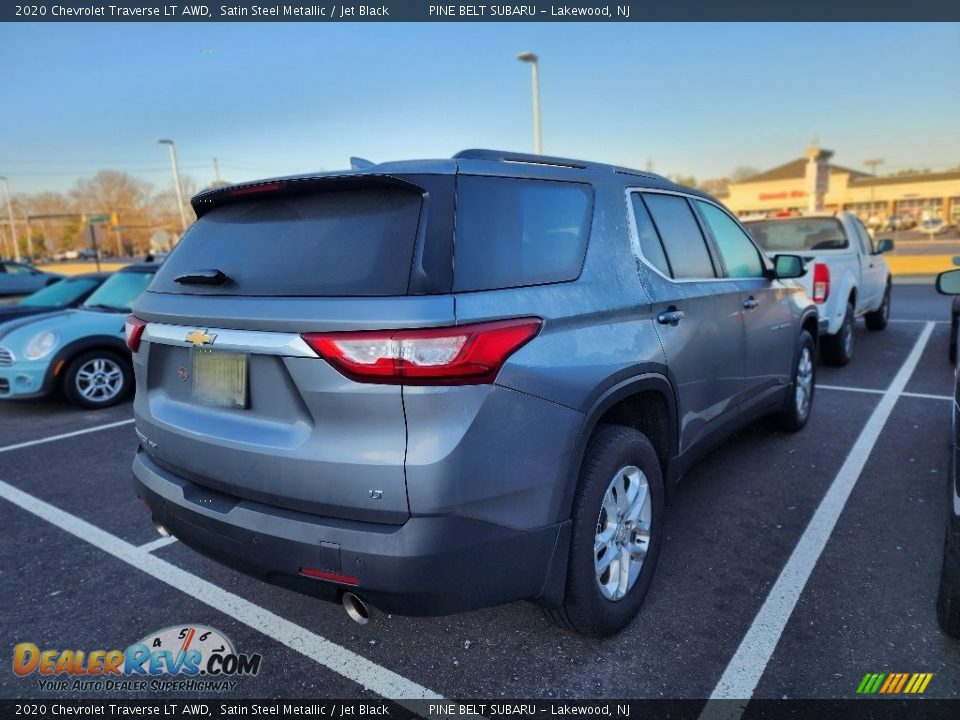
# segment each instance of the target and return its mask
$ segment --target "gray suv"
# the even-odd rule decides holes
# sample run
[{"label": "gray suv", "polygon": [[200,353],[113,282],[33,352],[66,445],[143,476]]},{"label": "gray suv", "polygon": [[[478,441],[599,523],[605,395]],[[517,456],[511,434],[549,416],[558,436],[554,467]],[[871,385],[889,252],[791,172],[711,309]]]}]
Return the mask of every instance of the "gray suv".
[{"label": "gray suv", "polygon": [[665,496],[691,464],[740,426],[770,413],[790,432],[806,425],[814,395],[817,310],[802,290],[780,282],[805,272],[798,256],[765,257],[738,222],[710,196],[648,173],[565,159],[470,149],[449,160],[396,162],[330,174],[288,177],[201,192],[192,201],[198,217],[135,306],[126,326],[136,374],[135,417],[140,446],[134,461],[135,486],[160,531],[227,565],[288,588],[344,603],[353,618],[364,622],[371,608],[411,615],[447,614],[523,599],[534,600],[560,625],[594,637],[616,633],[633,619],[650,585],[662,539]]}]

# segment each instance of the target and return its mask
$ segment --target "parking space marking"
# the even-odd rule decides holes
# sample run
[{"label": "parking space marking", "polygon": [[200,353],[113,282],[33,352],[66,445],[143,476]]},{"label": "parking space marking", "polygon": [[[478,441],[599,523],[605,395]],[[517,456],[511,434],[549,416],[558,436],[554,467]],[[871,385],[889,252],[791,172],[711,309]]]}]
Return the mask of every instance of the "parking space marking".
[{"label": "parking space marking", "polygon": [[747,632],[711,694],[710,700],[745,700],[740,704],[708,702],[700,718],[739,717],[761,678],[800,596],[878,439],[885,424],[920,360],[934,328],[934,322],[927,322],[909,354],[862,429],[857,439],[816,510]]},{"label": "parking space marking", "polygon": [[[252,628],[382,697],[393,700],[403,705],[405,700],[443,700],[442,696],[258,605],[188,572],[77,517],[0,480],[0,497],[125,563]],[[410,704],[410,709],[417,711],[416,705]]]},{"label": "parking space marking", "polygon": [[177,541],[177,538],[172,536],[167,536],[163,537],[159,537],[154,540],[138,546],[138,549],[143,552],[150,553],[156,550],[169,545]]},{"label": "parking space marking", "polygon": [[887,321],[893,323],[916,324],[949,324],[949,321],[943,320],[931,320],[909,319],[894,319],[892,318]]},{"label": "parking space marking", "polygon": [[133,418],[129,419],[69,432],[35,440],[23,442],[3,447],[0,447],[0,453],[8,452],[47,443],[91,433],[123,426],[135,423]]},{"label": "parking space marking", "polygon": [[[816,388],[819,390],[842,391],[883,395],[888,391],[870,388],[862,388],[847,386],[823,385],[817,383]],[[905,391],[899,394],[903,397],[949,401],[955,400],[952,396],[923,393],[909,392]]]}]

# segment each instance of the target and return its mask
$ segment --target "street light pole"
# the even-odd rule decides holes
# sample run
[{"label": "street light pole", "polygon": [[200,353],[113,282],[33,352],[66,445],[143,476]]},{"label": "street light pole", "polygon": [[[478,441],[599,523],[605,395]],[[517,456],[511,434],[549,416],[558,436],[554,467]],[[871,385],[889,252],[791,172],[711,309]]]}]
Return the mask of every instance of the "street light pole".
[{"label": "street light pole", "polygon": [[185,234],[187,227],[187,217],[184,210],[183,201],[182,189],[174,142],[170,139],[161,139],[156,142],[168,146],[176,194],[178,208],[181,220],[182,230]]},{"label": "street light pole", "polygon": [[517,59],[522,62],[530,63],[531,67],[532,93],[533,120],[534,128],[534,147],[536,155],[542,155],[541,113],[540,106],[539,77],[539,69],[538,56],[534,53],[528,51],[517,54]]},{"label": "street light pole", "polygon": [[0,180],[2,180],[4,185],[5,191],[6,207],[7,211],[14,256],[15,261],[20,261],[20,256],[12,208],[10,191],[8,179],[4,176],[0,176]]}]

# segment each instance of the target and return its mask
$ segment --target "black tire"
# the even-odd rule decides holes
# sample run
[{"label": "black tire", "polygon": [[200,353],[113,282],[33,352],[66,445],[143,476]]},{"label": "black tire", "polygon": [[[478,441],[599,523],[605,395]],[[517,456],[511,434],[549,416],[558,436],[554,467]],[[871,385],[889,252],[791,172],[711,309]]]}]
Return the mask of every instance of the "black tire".
[{"label": "black tire", "polygon": [[[633,428],[615,425],[603,425],[595,431],[582,466],[573,504],[571,549],[569,558],[564,602],[559,609],[545,609],[546,616],[556,625],[589,637],[605,637],[615,634],[627,626],[636,615],[648,591],[657,562],[664,518],[664,493],[662,473],[656,451],[647,437]],[[635,580],[622,597],[613,601],[602,594],[595,567],[598,553],[594,550],[600,522],[605,520],[604,499],[613,481],[623,482],[623,476],[618,476],[618,471],[629,467],[638,468],[645,477],[649,494],[649,540],[646,554]],[[612,582],[613,576],[609,567],[605,572]],[[618,531],[613,537],[621,537],[618,523]],[[617,553],[608,545],[609,552]]]},{"label": "black tire", "polygon": [[950,363],[957,364],[957,357],[958,327],[960,327],[960,302],[958,302],[958,298],[954,298],[951,316],[951,324],[949,346],[948,351]]},{"label": "black tire", "polygon": [[[799,337],[794,358],[792,379],[785,399],[783,408],[774,416],[774,420],[780,429],[786,432],[797,432],[803,429],[809,420],[815,394],[816,382],[816,347],[812,337],[808,331],[802,330]],[[809,372],[809,381],[803,384],[808,386],[805,405],[801,407],[801,398],[797,391],[802,382],[801,373]]]},{"label": "black tire", "polygon": [[949,545],[945,542],[940,582],[936,608],[937,618],[943,632],[947,635],[954,638],[960,638],[960,564],[950,550]]},{"label": "black tire", "polygon": [[[128,360],[112,350],[106,349],[93,349],[79,354],[70,361],[63,376],[63,393],[67,400],[73,404],[84,408],[95,409],[113,406],[126,399],[133,390],[134,378],[132,368]],[[94,388],[86,394],[84,390],[97,382],[95,377],[86,378],[92,369],[95,376],[99,372],[105,377],[99,390]],[[119,372],[118,384],[114,390],[114,369]],[[94,370],[101,363],[102,371]],[[84,372],[84,377],[79,376]]]},{"label": "black tire", "polygon": [[852,360],[854,340],[854,307],[852,303],[848,303],[843,323],[840,329],[836,334],[823,336],[821,340],[821,356],[827,364],[841,367],[846,365]]},{"label": "black tire", "polygon": [[889,319],[891,296],[891,286],[889,282],[886,286],[881,304],[877,309],[868,313],[864,317],[866,326],[868,330],[875,331],[883,330],[887,327]]}]

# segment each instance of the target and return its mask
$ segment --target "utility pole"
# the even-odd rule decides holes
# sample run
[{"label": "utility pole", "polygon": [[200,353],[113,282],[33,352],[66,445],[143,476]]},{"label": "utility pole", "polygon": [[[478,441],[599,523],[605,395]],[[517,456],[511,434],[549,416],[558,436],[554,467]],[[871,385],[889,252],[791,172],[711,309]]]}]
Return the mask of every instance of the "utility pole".
[{"label": "utility pole", "polygon": [[[871,175],[876,175],[876,171],[879,166],[886,162],[882,159],[870,159],[864,161],[864,165],[871,169]],[[875,212],[874,201],[875,203],[875,186],[871,184],[870,199],[870,213],[872,216]]]},{"label": "utility pole", "polygon": [[535,154],[542,155],[542,142],[541,119],[540,101],[539,78],[539,57],[534,53],[528,51],[517,54],[517,60],[531,64],[532,98],[533,122]]},{"label": "utility pole", "polygon": [[4,176],[0,176],[0,180],[4,182],[6,203],[10,232],[13,248],[13,253],[15,261],[20,261],[18,242],[12,208],[10,191],[8,179]]},{"label": "utility pole", "polygon": [[179,171],[174,141],[173,140],[164,138],[157,141],[158,144],[167,145],[169,152],[178,208],[181,221],[181,235],[187,231],[187,217],[184,210],[182,186]]},{"label": "utility pole", "polygon": [[218,159],[215,157],[213,158],[214,180],[214,187],[219,187],[221,184],[221,179]]}]

